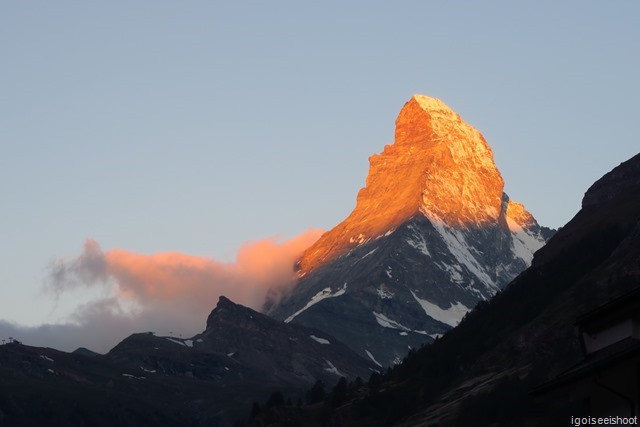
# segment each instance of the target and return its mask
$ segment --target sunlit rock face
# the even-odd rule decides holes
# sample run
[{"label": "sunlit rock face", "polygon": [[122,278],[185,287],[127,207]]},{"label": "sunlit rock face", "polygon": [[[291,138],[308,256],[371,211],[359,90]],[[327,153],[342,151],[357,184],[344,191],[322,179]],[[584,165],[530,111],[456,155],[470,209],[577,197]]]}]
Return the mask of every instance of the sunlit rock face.
[{"label": "sunlit rock face", "polygon": [[323,236],[319,241],[306,251],[299,264],[302,272],[310,271],[319,264],[329,261],[365,240],[382,234],[393,229],[419,212],[450,226],[460,228],[496,223],[504,212],[503,197],[504,182],[493,161],[493,153],[481,134],[462,120],[460,116],[438,99],[415,95],[403,108],[396,121],[395,143],[385,147],[383,152],[370,157],[370,167],[365,186],[358,194],[356,207],[346,220]]},{"label": "sunlit rock face", "polygon": [[360,353],[385,366],[399,361],[408,349],[429,341],[457,324],[478,301],[491,297],[531,263],[533,253],[543,245],[552,232],[541,227],[522,204],[511,201],[503,192],[504,182],[494,163],[492,151],[482,135],[440,100],[416,94],[402,109],[396,121],[395,142],[370,158],[370,167],[365,187],[359,192],[355,209],[343,222],[325,234],[305,252],[297,265],[300,280],[294,292],[277,305],[266,306],[269,313],[286,321],[298,322],[324,330],[336,336]]}]

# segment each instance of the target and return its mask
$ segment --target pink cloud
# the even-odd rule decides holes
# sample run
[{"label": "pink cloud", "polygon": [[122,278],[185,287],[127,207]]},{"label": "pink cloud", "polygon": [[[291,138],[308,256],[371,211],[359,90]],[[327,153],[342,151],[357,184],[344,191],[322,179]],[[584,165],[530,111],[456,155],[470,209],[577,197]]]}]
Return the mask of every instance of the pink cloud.
[{"label": "pink cloud", "polygon": [[[151,254],[140,254],[122,249],[102,250],[96,241],[87,238],[82,253],[74,259],[56,261],[51,266],[47,287],[60,299],[67,290],[83,287],[112,287],[115,296],[108,300],[98,300],[77,309],[72,319],[82,332],[81,336],[91,336],[83,328],[94,328],[98,334],[93,340],[95,349],[106,350],[105,346],[95,344],[101,334],[109,343],[109,348],[130,333],[146,330],[164,330],[183,331],[187,334],[194,334],[203,330],[207,315],[214,308],[220,295],[224,295],[238,303],[259,310],[264,303],[268,292],[273,296],[287,291],[295,282],[293,266],[305,250],[321,236],[322,230],[310,229],[304,233],[285,241],[272,238],[244,243],[239,250],[234,262],[221,262],[210,258],[171,252]],[[132,303],[138,308],[132,313],[127,314],[118,308],[120,303]],[[116,332],[121,336],[116,337],[108,325],[123,329]],[[89,345],[78,342],[76,346]]]}]

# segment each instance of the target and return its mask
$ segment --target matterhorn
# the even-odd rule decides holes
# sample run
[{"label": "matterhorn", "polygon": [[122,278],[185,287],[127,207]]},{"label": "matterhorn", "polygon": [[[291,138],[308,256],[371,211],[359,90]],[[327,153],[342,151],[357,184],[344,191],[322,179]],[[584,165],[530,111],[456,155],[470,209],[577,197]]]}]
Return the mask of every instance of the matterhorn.
[{"label": "matterhorn", "polygon": [[543,246],[553,232],[540,226],[522,204],[513,201],[503,192],[504,182],[493,160],[493,153],[483,136],[440,100],[415,94],[403,107],[396,121],[395,141],[380,153],[372,156],[365,187],[358,193],[356,207],[344,221],[326,233],[304,253],[296,265],[298,281],[293,291],[284,297],[269,301],[265,307],[267,313],[282,320],[316,328],[334,336],[382,368],[400,362],[409,350],[430,342],[458,324],[477,303],[490,298],[530,265],[534,252]]}]

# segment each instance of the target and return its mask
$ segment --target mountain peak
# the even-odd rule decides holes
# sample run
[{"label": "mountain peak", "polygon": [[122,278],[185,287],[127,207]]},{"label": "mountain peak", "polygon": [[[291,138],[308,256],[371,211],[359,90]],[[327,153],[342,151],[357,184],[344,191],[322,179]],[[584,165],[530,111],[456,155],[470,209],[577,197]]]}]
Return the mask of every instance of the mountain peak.
[{"label": "mountain peak", "polygon": [[226,306],[231,307],[235,307],[238,305],[234,303],[228,298],[223,295],[222,294],[219,298],[219,300],[216,307],[219,308],[225,307]]},{"label": "mountain peak", "polygon": [[414,94],[411,99],[415,100],[425,111],[440,111],[453,112],[445,103],[438,98],[434,98],[419,94]]},{"label": "mountain peak", "polygon": [[396,120],[395,142],[385,146],[383,152],[370,157],[370,166],[365,187],[358,193],[356,206],[352,213],[339,225],[325,234],[305,252],[299,263],[301,273],[308,271],[345,253],[351,248],[389,232],[415,215],[420,213],[432,220],[455,228],[480,227],[486,224],[494,224],[505,218],[508,198],[503,195],[504,182],[493,160],[493,152],[480,132],[462,120],[460,116],[439,99],[415,94],[403,107]]},{"label": "mountain peak", "polygon": [[396,364],[404,357],[406,350],[431,341],[459,323],[467,312],[480,301],[491,297],[531,264],[535,252],[544,245],[551,231],[542,228],[522,204],[512,201],[503,191],[503,180],[493,161],[493,154],[483,136],[440,100],[415,94],[404,106],[397,117],[395,141],[381,152],[370,157],[370,166],[365,187],[358,193],[356,206],[349,216],[306,250],[299,262],[298,279],[293,291],[277,302],[265,304],[266,312],[287,322],[293,322],[320,329],[346,343],[353,349],[380,366]]},{"label": "mountain peak", "polygon": [[253,310],[235,303],[226,297],[221,295],[216,306],[207,318],[207,329],[211,327],[214,323],[226,323],[236,324],[234,323],[249,321],[253,319]]},{"label": "mountain peak", "polygon": [[613,199],[628,190],[640,186],[640,153],[630,159],[622,163],[595,182],[587,191],[584,196],[582,203],[582,207],[598,206]]}]

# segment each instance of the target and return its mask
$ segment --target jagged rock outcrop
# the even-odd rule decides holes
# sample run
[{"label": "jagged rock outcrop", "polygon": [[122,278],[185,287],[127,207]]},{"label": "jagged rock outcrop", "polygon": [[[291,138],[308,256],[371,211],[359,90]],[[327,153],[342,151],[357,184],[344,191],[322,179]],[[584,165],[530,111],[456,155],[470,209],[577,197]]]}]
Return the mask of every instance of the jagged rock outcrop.
[{"label": "jagged rock outcrop", "polygon": [[553,232],[540,226],[523,205],[512,201],[503,192],[504,182],[494,163],[492,151],[481,134],[441,101],[416,94],[404,107],[397,118],[394,144],[385,146],[384,151],[370,158],[370,168],[365,187],[359,192],[355,209],[343,222],[325,234],[305,252],[297,265],[299,280],[294,292],[279,303],[265,306],[268,313],[287,322],[297,322],[323,330],[336,336],[357,351],[382,365],[399,362],[408,349],[430,341],[455,325],[479,301],[491,297],[531,263],[534,252],[543,245]]},{"label": "jagged rock outcrop", "polygon": [[188,339],[173,337],[157,337],[150,333],[134,334],[123,341],[108,353],[107,357],[116,364],[140,369],[144,372],[184,376],[235,386],[244,382],[259,380],[263,385],[271,384],[274,389],[279,388],[305,390],[320,379],[326,384],[334,384],[342,376],[352,380],[359,376],[363,378],[368,376],[375,365],[357,355],[345,345],[326,333],[299,325],[289,325],[231,301],[222,295],[217,305],[208,317],[205,331]]},{"label": "jagged rock outcrop", "polygon": [[359,376],[363,378],[368,377],[375,367],[370,361],[361,358],[345,345],[324,332],[299,325],[289,325],[248,308],[232,302],[224,297],[220,297],[218,304],[208,317],[206,330],[193,338],[195,347],[201,351],[225,355],[235,363],[250,369],[256,376],[267,375],[273,383],[287,384],[288,386],[309,387],[317,380],[321,380],[326,384],[334,384],[342,375],[351,381]]}]

